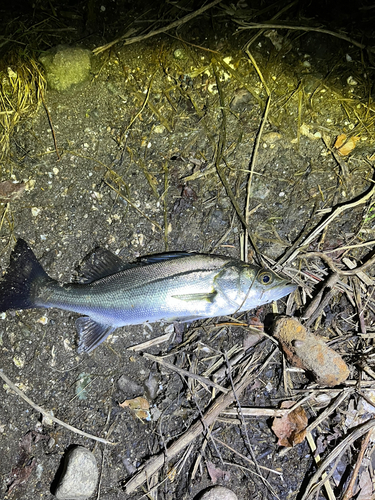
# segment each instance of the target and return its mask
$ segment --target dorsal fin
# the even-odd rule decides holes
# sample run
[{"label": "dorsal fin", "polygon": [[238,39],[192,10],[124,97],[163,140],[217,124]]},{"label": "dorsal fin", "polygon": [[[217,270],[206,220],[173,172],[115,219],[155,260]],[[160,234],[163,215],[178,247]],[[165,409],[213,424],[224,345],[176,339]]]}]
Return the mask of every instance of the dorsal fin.
[{"label": "dorsal fin", "polygon": [[148,256],[141,257],[137,260],[142,263],[145,264],[149,264],[166,261],[168,260],[189,257],[196,255],[195,253],[191,253],[180,251],[182,252],[175,252],[165,253],[155,254]]},{"label": "dorsal fin", "polygon": [[127,268],[131,267],[120,258],[110,251],[104,248],[98,247],[85,258],[79,269],[78,277],[77,281],[80,283],[85,283],[87,284],[97,280],[121,271]]}]

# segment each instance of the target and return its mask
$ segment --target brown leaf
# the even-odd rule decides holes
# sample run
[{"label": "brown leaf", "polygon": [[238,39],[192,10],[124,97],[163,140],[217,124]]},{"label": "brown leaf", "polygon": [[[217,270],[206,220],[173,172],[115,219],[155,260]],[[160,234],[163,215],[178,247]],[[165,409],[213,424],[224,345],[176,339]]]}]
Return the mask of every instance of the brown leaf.
[{"label": "brown leaf", "polygon": [[143,421],[144,420],[150,421],[151,417],[149,410],[150,408],[149,403],[146,398],[142,397],[136,397],[136,398],[124,401],[124,402],[118,405],[123,408],[128,407],[136,417]]},{"label": "brown leaf", "polygon": [[[292,447],[302,442],[305,437],[308,420],[305,412],[302,407],[297,407],[296,409],[280,417],[275,417],[272,427],[273,431],[278,438],[278,445],[283,446]],[[282,403],[281,408],[289,408],[296,403],[292,401],[287,401]]]},{"label": "brown leaf", "polygon": [[230,478],[230,472],[226,471],[223,470],[215,466],[212,462],[208,461],[206,463],[207,469],[211,479],[212,483],[215,484],[220,480],[223,480],[228,481]]},{"label": "brown leaf", "polygon": [[25,183],[15,183],[9,180],[0,182],[0,203],[6,203],[17,198],[21,196],[25,188]]},{"label": "brown leaf", "polygon": [[19,444],[20,452],[17,457],[15,465],[12,469],[8,483],[8,492],[10,492],[18,486],[28,481],[31,474],[36,465],[36,459],[32,455],[32,448],[37,442],[49,439],[49,436],[35,431],[28,431],[22,438]]},{"label": "brown leaf", "polygon": [[347,135],[345,134],[340,134],[337,138],[334,145],[338,152],[341,156],[346,156],[355,148],[357,143],[360,139],[360,137],[358,136],[354,136],[347,139]]},{"label": "brown leaf", "polygon": [[9,493],[18,486],[28,481],[31,474],[36,465],[36,459],[32,458],[28,464],[21,466],[17,466],[13,468],[12,467],[11,476],[12,479],[8,486],[8,493]]}]

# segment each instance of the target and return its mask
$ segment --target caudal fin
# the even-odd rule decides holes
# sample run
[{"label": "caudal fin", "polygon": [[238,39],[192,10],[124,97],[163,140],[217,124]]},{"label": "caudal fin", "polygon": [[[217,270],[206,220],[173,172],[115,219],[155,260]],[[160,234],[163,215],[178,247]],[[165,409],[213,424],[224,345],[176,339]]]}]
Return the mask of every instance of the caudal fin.
[{"label": "caudal fin", "polygon": [[18,239],[16,245],[11,254],[10,259],[10,264],[5,274],[0,280],[0,312],[4,312],[10,309],[24,309],[36,307],[34,298],[37,286],[41,283],[51,281],[47,274],[39,263],[34,254],[26,242],[22,239]]}]

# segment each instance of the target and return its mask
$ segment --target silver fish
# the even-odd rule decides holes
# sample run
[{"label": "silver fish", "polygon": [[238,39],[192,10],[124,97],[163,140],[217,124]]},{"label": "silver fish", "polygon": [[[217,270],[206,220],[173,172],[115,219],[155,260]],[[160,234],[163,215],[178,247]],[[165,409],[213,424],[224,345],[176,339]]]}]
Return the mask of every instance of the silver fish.
[{"label": "silver fish", "polygon": [[108,250],[100,249],[92,255],[83,270],[81,282],[62,285],[48,276],[25,241],[19,238],[10,258],[10,265],[0,282],[0,312],[38,307],[45,308],[54,307],[86,315],[75,320],[79,338],[78,352],[90,352],[118,327],[160,321],[192,321],[198,319],[221,316],[249,310],[285,296],[295,290],[296,286],[269,270],[237,260],[215,255],[191,254],[186,252],[154,255],[144,258],[136,264],[127,264]]}]

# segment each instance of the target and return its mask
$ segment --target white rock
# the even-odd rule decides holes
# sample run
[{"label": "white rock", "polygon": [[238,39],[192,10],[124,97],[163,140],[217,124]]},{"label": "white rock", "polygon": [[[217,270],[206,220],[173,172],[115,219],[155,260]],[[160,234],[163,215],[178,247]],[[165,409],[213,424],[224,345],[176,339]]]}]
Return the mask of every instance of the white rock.
[{"label": "white rock", "polygon": [[207,491],[200,498],[200,500],[238,500],[237,496],[233,491],[228,488],[220,486],[216,486],[212,487]]},{"label": "white rock", "polygon": [[90,497],[95,491],[98,480],[98,469],[95,457],[89,450],[82,446],[78,446],[67,452],[65,459],[63,471],[57,487],[55,493],[56,498],[60,500],[84,500]]}]

